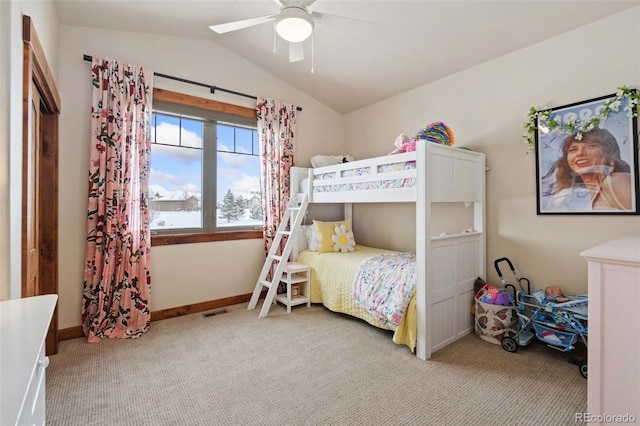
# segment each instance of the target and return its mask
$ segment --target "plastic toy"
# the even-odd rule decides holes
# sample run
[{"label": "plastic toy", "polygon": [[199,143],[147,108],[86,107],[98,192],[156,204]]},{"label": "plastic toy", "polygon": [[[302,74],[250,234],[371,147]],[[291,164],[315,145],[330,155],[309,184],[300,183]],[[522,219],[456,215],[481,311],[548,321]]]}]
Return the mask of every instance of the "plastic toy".
[{"label": "plastic toy", "polygon": [[412,140],[427,140],[427,141],[444,145],[454,145],[455,139],[452,131],[444,122],[438,121],[430,124],[424,128],[418,131]]},{"label": "plastic toy", "polygon": [[393,154],[407,152],[411,152],[416,150],[416,146],[419,141],[427,141],[444,145],[454,145],[454,136],[452,130],[443,122],[434,122],[417,132],[413,138],[409,139],[409,137],[402,133],[397,137],[394,143],[396,148],[389,154]]}]

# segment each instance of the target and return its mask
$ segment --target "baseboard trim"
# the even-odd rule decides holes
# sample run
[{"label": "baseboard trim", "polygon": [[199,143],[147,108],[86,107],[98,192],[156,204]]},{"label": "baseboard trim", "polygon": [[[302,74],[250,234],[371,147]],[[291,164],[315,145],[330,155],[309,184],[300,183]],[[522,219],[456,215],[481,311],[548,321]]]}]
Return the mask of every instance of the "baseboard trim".
[{"label": "baseboard trim", "polygon": [[244,303],[249,301],[251,297],[251,293],[247,294],[241,295],[204,302],[173,308],[166,309],[158,311],[153,311],[151,315],[151,322],[200,312],[216,309],[241,303]]},{"label": "baseboard trim", "polygon": [[[252,293],[245,294],[188,305],[151,312],[151,322],[171,318],[211,310],[246,302],[250,300]],[[58,332],[59,341],[68,340],[76,338],[84,337],[83,326],[69,327],[71,328],[60,329]]]},{"label": "baseboard trim", "polygon": [[58,340],[61,341],[68,340],[84,336],[83,327],[81,326],[76,326],[70,328],[60,329],[58,332]]}]

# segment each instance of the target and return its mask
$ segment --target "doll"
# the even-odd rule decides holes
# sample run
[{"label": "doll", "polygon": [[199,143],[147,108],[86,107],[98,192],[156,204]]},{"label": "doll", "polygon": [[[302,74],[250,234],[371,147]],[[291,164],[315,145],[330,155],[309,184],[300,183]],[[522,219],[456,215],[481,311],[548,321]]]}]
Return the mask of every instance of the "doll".
[{"label": "doll", "polygon": [[549,286],[545,288],[545,294],[547,301],[561,303],[570,301],[571,298],[565,297],[560,287],[556,286]]}]

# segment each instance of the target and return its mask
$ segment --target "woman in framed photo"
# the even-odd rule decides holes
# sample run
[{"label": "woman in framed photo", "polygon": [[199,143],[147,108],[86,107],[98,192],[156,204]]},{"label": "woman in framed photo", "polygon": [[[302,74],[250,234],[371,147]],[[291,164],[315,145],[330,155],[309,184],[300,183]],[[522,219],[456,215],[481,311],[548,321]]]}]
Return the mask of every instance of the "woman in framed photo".
[{"label": "woman in framed photo", "polygon": [[544,208],[548,211],[631,211],[633,207],[632,198],[633,189],[630,165],[621,158],[619,145],[614,136],[607,129],[595,128],[589,131],[573,133],[564,139],[561,151],[562,155],[552,166],[543,178],[547,189],[545,195],[550,202]]}]

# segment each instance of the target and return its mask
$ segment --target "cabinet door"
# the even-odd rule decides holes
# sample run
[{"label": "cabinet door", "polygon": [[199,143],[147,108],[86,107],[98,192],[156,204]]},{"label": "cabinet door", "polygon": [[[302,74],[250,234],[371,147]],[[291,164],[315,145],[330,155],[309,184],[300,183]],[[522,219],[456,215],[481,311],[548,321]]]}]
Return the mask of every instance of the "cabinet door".
[{"label": "cabinet door", "polygon": [[640,268],[616,264],[589,262],[589,333],[588,362],[589,366],[588,391],[588,410],[591,414],[632,415],[640,419],[640,366],[637,362],[640,358],[640,334],[636,314],[640,301]]}]

